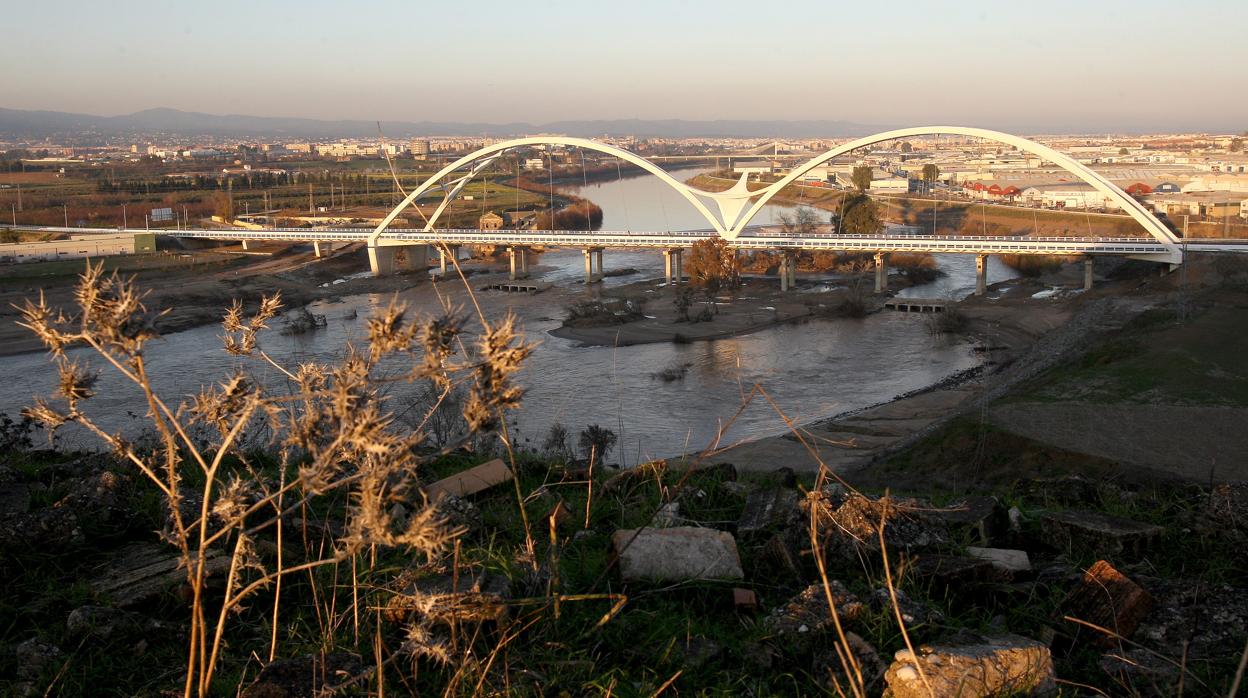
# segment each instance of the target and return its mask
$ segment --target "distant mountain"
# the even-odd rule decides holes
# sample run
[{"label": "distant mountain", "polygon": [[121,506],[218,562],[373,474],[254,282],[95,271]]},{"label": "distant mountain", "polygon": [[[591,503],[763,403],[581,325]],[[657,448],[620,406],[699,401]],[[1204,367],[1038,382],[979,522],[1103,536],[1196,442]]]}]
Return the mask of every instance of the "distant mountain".
[{"label": "distant mountain", "polygon": [[[11,138],[71,137],[75,139],[161,133],[184,137],[205,136],[304,139],[359,138],[377,136],[378,128],[376,121],[350,120],[331,121],[300,118],[217,115],[164,108],[150,109],[126,115],[110,117],[49,111],[16,110],[0,108],[0,136]],[[584,137],[620,135],[674,137],[772,137],[783,138],[855,136],[878,132],[883,127],[831,120],[781,121],[743,120],[720,120],[708,121],[620,119],[616,120],[572,120],[540,124],[518,123],[402,122],[382,121],[382,133],[389,138],[465,135],[501,137],[535,133],[554,133]]]}]

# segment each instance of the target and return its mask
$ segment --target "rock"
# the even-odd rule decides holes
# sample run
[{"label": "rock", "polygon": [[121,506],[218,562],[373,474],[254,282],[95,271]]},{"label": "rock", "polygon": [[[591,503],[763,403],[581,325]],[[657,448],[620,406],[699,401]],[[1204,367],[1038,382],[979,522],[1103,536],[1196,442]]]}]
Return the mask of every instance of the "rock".
[{"label": "rock", "polygon": [[507,602],[510,597],[510,583],[508,578],[482,571],[476,572],[465,570],[458,577],[448,574],[419,576],[402,574],[393,586],[396,590],[387,603],[383,613],[385,619],[393,621],[405,621],[411,616],[439,624],[504,620],[508,613]]},{"label": "rock", "polygon": [[802,498],[798,492],[788,489],[761,489],[752,492],[747,496],[745,507],[737,523],[737,531],[740,536],[788,527],[801,517],[800,502]]},{"label": "rock", "polygon": [[652,525],[657,528],[669,528],[681,525],[684,521],[680,515],[680,503],[676,501],[663,503],[656,511],[651,521]]},{"label": "rock", "polygon": [[1008,514],[997,498],[989,496],[975,496],[936,510],[931,514],[945,523],[951,534],[964,537],[964,541],[987,545],[991,545],[1003,539],[1009,527]]},{"label": "rock", "polygon": [[323,655],[318,654],[286,659],[275,660],[264,667],[255,681],[241,693],[241,698],[315,698],[327,693],[326,689],[343,683],[361,674],[364,667],[360,656],[352,653],[337,652]]},{"label": "rock", "polygon": [[[773,610],[764,620],[765,627],[774,635],[787,635],[824,632],[835,627],[828,600],[828,596],[822,583],[816,583],[805,588],[783,605]],[[837,580],[830,580],[829,585],[839,620],[843,627],[859,617],[865,608],[862,602]]]},{"label": "rock", "polygon": [[1009,530],[1012,535],[1016,536],[1021,534],[1023,515],[1021,510],[1017,506],[1009,508],[1007,514],[1009,525]]},{"label": "rock", "polygon": [[1202,532],[1240,544],[1248,542],[1248,483],[1225,483],[1216,486],[1212,489],[1198,515],[1195,527]]},{"label": "rock", "polygon": [[922,601],[910,598],[902,589],[895,589],[897,610],[893,609],[893,599],[888,589],[884,587],[873,591],[870,600],[871,609],[878,613],[888,613],[890,619],[895,619],[896,611],[900,611],[902,620],[907,627],[939,623],[944,620],[943,614]]},{"label": "rock", "polygon": [[27,483],[17,482],[0,485],[0,517],[23,514],[28,512],[31,499],[31,486]]},{"label": "rock", "polygon": [[1179,669],[1172,663],[1158,657],[1156,653],[1141,648],[1115,649],[1101,656],[1099,664],[1101,669],[1120,686],[1131,686],[1131,695],[1149,698],[1161,698],[1179,695]]},{"label": "rock", "polygon": [[[112,601],[114,605],[125,608],[155,599],[163,593],[187,581],[187,572],[182,567],[178,554],[170,547],[151,543],[134,543],[120,549],[100,575],[91,582],[92,590],[98,595]],[[222,580],[230,566],[230,556],[212,549],[206,557],[206,572],[209,579]]]},{"label": "rock", "polygon": [[139,637],[165,631],[172,630],[171,626],[138,613],[105,606],[84,606],[76,609],[70,613],[66,621],[66,630],[69,637],[75,639],[95,638],[108,639]]},{"label": "rock", "polygon": [[1052,478],[1035,478],[1028,482],[1024,494],[1033,499],[1067,505],[1083,505],[1099,503],[1100,499],[1100,488],[1097,482],[1079,475],[1068,475]]},{"label": "rock", "polygon": [[[883,675],[886,667],[874,646],[852,631],[845,631],[845,641],[856,662],[868,695],[874,695],[876,685]],[[826,676],[826,686],[831,692],[835,692],[835,686],[845,687],[851,684],[845,674],[845,667],[836,649],[830,648],[816,654],[812,674],[818,677]]]},{"label": "rock", "polygon": [[1138,558],[1165,530],[1161,527],[1090,511],[1070,510],[1046,513],[1041,520],[1040,537],[1043,543],[1059,551],[1098,557],[1121,557]]},{"label": "rock", "polygon": [[899,650],[885,675],[889,693],[893,698],[929,698],[933,696],[957,696],[964,698],[995,696],[1022,696],[1047,695],[1056,691],[1056,680],[1051,654],[1047,647],[1033,640],[1013,635],[983,637],[978,643],[952,646],[921,646],[916,657],[907,650]]},{"label": "rock", "polygon": [[[1059,605],[1059,613],[1088,622],[1115,632],[1125,638],[1129,639],[1154,603],[1152,596],[1136,583],[1111,566],[1108,562],[1101,560],[1086,571],[1078,584]],[[1077,624],[1077,636],[1089,637],[1094,644],[1103,647],[1116,647],[1119,643],[1117,637]]]},{"label": "rock", "polygon": [[58,646],[33,638],[20,643],[15,649],[15,656],[17,663],[17,674],[19,679],[33,680],[38,678],[47,671],[54,670],[64,657],[64,653]]},{"label": "rock", "polygon": [[618,529],[612,536],[613,549],[618,559],[621,576],[625,581],[682,581],[698,579],[740,579],[744,576],[735,540],[731,534],[717,530],[693,527],[675,527],[664,529]]},{"label": "rock", "polygon": [[887,511],[887,521],[884,527],[884,541],[890,550],[918,550],[947,543],[948,539],[943,522],[921,514],[922,504],[914,500],[887,497],[877,499],[854,493],[847,495],[837,504],[838,494],[832,493],[813,493],[805,502],[805,507],[816,507],[816,521],[821,542],[828,552],[838,554],[849,560],[858,561],[865,557],[878,557],[881,551],[879,532],[882,519]]},{"label": "rock", "polygon": [[1011,577],[1032,571],[1027,551],[1008,549],[972,547],[967,547],[967,552],[970,556],[988,561],[999,572]]}]

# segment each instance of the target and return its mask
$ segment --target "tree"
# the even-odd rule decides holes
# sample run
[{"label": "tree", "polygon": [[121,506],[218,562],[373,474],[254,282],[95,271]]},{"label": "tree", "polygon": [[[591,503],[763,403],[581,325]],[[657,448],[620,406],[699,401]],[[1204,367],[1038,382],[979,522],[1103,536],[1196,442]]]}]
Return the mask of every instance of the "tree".
[{"label": "tree", "polygon": [[789,236],[798,237],[806,237],[814,233],[817,229],[819,217],[813,210],[807,207],[798,207],[794,213],[785,212],[780,214],[780,220],[784,233]]},{"label": "tree", "polygon": [[722,288],[735,288],[740,285],[740,264],[735,251],[724,238],[716,237],[695,242],[692,246],[685,268],[689,276],[691,285],[703,289],[713,288],[716,292]]},{"label": "tree", "polygon": [[940,169],[937,165],[928,163],[924,165],[922,169],[922,180],[930,186],[939,180]]},{"label": "tree", "polygon": [[234,218],[232,197],[229,193],[222,191],[217,191],[214,196],[214,215],[220,217],[224,222],[231,222]]},{"label": "tree", "polygon": [[1125,147],[1121,147],[1118,152],[1118,155],[1123,156],[1127,155],[1129,154],[1129,150]]},{"label": "tree", "polygon": [[1243,148],[1243,139],[1239,138],[1235,138],[1231,140],[1229,147],[1230,152],[1240,152]]},{"label": "tree", "polygon": [[844,204],[842,215],[842,232],[849,234],[871,235],[880,233],[884,227],[875,203],[869,196],[861,194],[848,197]]},{"label": "tree", "polygon": [[855,166],[852,172],[851,177],[852,182],[859,191],[864,191],[869,188],[873,179],[873,168],[868,165]]},{"label": "tree", "polygon": [[913,153],[913,147],[911,143],[907,142],[902,142],[900,148],[900,152],[905,153]]}]

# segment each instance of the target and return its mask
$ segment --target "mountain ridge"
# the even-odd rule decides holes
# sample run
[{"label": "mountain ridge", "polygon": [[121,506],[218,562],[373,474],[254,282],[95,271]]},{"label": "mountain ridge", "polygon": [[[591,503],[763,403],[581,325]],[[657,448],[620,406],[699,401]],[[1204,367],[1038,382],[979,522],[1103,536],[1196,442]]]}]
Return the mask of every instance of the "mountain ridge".
[{"label": "mountain ridge", "polygon": [[[19,110],[0,107],[0,134],[9,137],[46,137],[65,134],[109,136],[161,132],[174,136],[315,138],[364,138],[378,136],[378,122],[361,120],[324,120],[295,117],[268,117],[233,114],[219,115],[160,107],[117,116],[104,116],[47,110]],[[781,138],[858,136],[877,132],[888,127],[837,120],[724,120],[630,119],[564,120],[537,124],[522,122],[380,121],[380,131],[387,138],[458,136],[502,137],[538,133],[557,133],[570,136],[731,137],[772,137]]]}]

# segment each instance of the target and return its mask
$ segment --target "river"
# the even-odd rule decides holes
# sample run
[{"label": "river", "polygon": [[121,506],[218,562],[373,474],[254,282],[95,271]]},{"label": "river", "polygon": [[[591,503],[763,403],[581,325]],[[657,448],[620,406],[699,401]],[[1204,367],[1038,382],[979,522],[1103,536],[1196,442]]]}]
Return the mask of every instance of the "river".
[{"label": "river", "polygon": [[[774,327],[738,337],[688,344],[653,344],[622,347],[585,347],[546,333],[559,325],[564,306],[582,293],[583,256],[578,248],[544,253],[533,271],[559,287],[535,296],[478,293],[487,314],[496,317],[509,308],[521,319],[526,336],[538,345],[518,378],[528,391],[512,422],[517,442],[536,448],[553,422],[561,422],[574,434],[592,422],[616,431],[620,443],[610,460],[630,465],[648,458],[666,457],[707,446],[738,409],[742,395],[758,382],[791,420],[806,422],[875,404],[934,383],[978,363],[967,341],[931,335],[922,315],[886,312],[861,319],[818,320]],[[222,352],[219,326],[207,326],[167,335],[149,348],[149,368],[159,392],[174,401],[246,364],[275,391],[288,389],[273,370]],[[681,198],[652,176],[594,183],[574,190],[603,207],[605,228],[685,229],[706,227],[705,221]],[[270,355],[287,364],[314,359],[328,361],[340,356],[346,342],[364,334],[363,318],[390,299],[379,293],[315,303],[309,308],[328,317],[328,327],[302,336],[283,336],[273,331],[263,340]],[[40,353],[1,357],[0,412],[15,413],[35,396],[51,392],[57,379],[47,357]],[[144,424],[142,396],[109,370],[102,371],[93,410],[109,428],[136,431]],[[941,254],[937,262],[946,275],[934,283],[904,291],[914,297],[959,297],[974,286],[974,258]],[[763,399],[755,399],[725,431],[725,442],[785,432],[780,415]],[[606,279],[610,286],[661,277],[662,257],[655,251],[606,251],[605,268],[633,267],[643,275]],[[456,283],[422,284],[400,294],[413,308],[437,309],[439,292],[466,302]],[[685,379],[666,383],[652,375],[667,366],[688,364]],[[1009,267],[991,264],[990,283],[1013,276]],[[781,207],[768,207],[760,217],[770,221]],[[89,361],[90,353],[76,348],[70,354]]]}]

